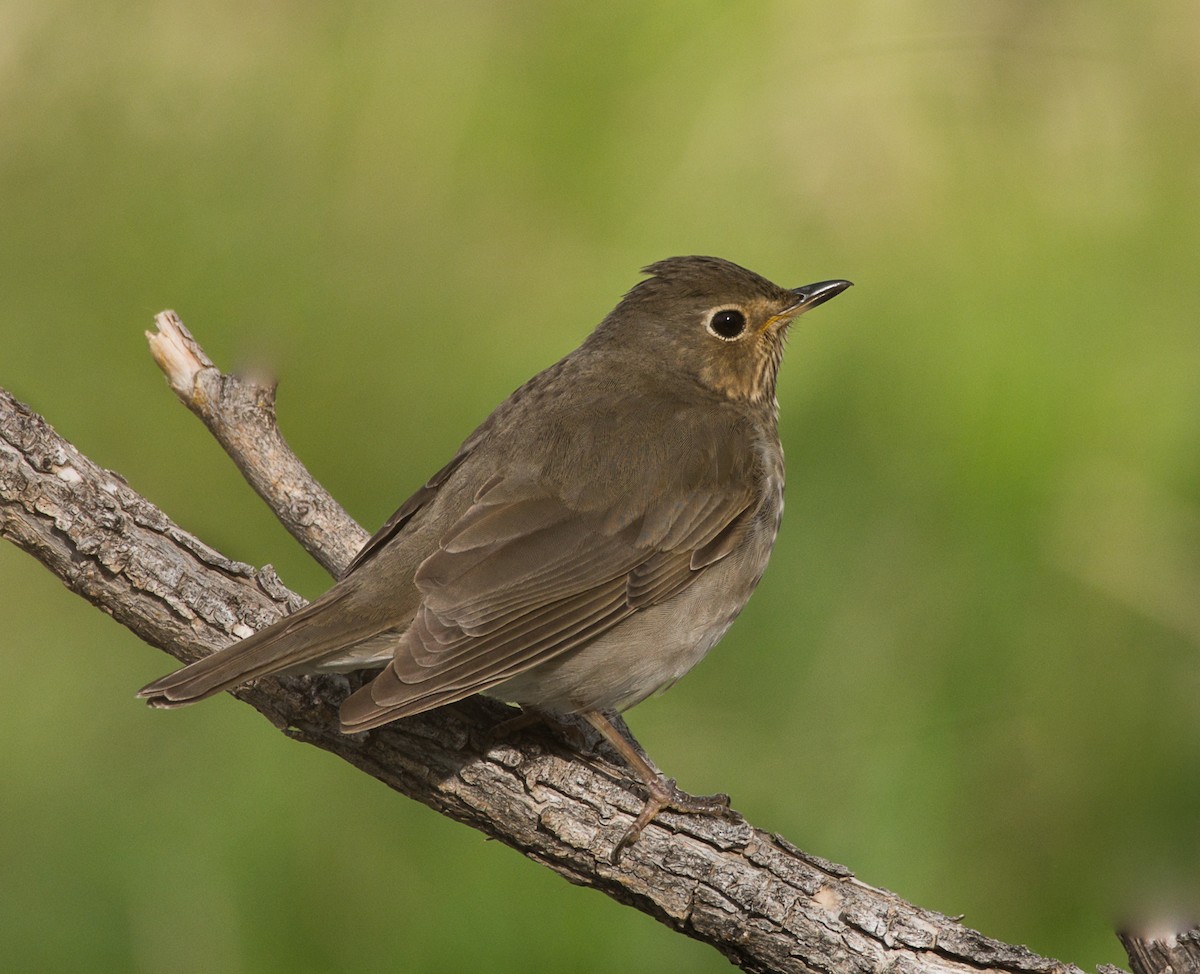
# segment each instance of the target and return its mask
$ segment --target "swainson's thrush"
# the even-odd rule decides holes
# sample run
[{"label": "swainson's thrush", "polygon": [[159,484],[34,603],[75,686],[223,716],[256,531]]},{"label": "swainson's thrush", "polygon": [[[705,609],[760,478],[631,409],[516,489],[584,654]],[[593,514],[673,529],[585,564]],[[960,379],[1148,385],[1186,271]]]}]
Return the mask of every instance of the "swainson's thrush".
[{"label": "swainson's thrush", "polygon": [[398,509],[326,594],[286,619],[146,686],[139,694],[160,707],[181,706],[270,673],[384,668],[341,705],[341,729],[353,734],[481,692],[547,715],[581,714],[620,752],[648,789],[647,803],[616,849],[635,839],[661,808],[723,812],[727,798],[690,798],[657,774],[605,715],[623,711],[680,679],[715,645],[744,606],[765,570],[783,511],[784,464],[777,428],[776,378],[790,321],[851,286],[839,279],[786,290],[725,259],[691,256],[656,262],[579,348],[519,388],[468,437],[453,458]]}]

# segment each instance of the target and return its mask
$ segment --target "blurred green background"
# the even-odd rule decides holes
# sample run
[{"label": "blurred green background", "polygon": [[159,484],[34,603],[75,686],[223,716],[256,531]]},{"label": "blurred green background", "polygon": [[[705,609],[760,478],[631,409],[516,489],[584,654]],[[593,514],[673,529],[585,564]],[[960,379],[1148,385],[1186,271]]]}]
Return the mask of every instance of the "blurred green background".
[{"label": "blurred green background", "polygon": [[[298,452],[365,527],[376,528],[511,388],[576,345],[651,260],[678,253],[718,253],[788,285],[844,275],[859,286],[795,329],[779,387],[790,483],[784,528],[762,588],[718,651],[670,694],[632,711],[631,724],[655,758],[690,791],[728,790],[748,817],[912,900],[957,915],[985,932],[1085,966],[1124,960],[1111,928],[1130,919],[1195,911],[1200,898],[1200,21],[1195,3],[945,2],[408,3],[0,3],[0,382],[198,536],[316,596],[329,582],[277,525],[154,368],[141,335],[159,309],[175,307],[220,365],[278,375],[281,423]],[[148,711],[132,695],[169,661],[71,594],[26,555],[0,544],[0,812],[0,933],[8,971],[726,970],[720,956],[443,819],[321,753],[293,745],[228,698],[175,714]]]}]

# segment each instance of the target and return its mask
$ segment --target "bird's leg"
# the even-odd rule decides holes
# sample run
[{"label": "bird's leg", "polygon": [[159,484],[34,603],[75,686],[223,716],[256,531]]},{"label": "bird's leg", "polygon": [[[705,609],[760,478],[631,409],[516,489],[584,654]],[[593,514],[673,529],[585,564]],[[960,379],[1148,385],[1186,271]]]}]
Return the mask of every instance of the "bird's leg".
[{"label": "bird's leg", "polygon": [[629,767],[640,777],[647,790],[647,800],[638,816],[616,844],[612,856],[613,863],[618,862],[625,848],[637,840],[646,826],[664,809],[690,813],[731,817],[737,814],[730,809],[730,800],[727,795],[691,796],[679,790],[673,780],[666,778],[654,769],[636,744],[619,731],[609,718],[599,711],[583,711],[581,714],[621,756]]},{"label": "bird's leg", "polygon": [[512,717],[505,719],[487,730],[487,739],[491,742],[505,740],[518,732],[543,722],[543,715],[538,710],[522,708],[520,713]]},{"label": "bird's leg", "polygon": [[519,732],[539,725],[543,725],[577,752],[583,752],[587,747],[590,737],[580,718],[569,715],[562,715],[540,709],[527,705],[522,705],[520,713],[504,720],[487,731],[487,738],[491,743],[504,740]]}]

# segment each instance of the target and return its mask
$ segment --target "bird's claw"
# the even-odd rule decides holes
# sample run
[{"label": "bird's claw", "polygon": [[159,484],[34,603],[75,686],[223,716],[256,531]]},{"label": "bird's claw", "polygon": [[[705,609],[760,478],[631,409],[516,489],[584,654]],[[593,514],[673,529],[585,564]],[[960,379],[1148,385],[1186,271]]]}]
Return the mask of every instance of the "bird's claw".
[{"label": "bird's claw", "polygon": [[678,789],[673,779],[661,778],[647,785],[648,795],[646,801],[634,822],[629,826],[615,845],[611,859],[612,865],[617,865],[626,848],[636,842],[646,827],[664,810],[729,818],[740,818],[739,814],[730,807],[731,797],[722,793],[700,796],[690,795]]}]

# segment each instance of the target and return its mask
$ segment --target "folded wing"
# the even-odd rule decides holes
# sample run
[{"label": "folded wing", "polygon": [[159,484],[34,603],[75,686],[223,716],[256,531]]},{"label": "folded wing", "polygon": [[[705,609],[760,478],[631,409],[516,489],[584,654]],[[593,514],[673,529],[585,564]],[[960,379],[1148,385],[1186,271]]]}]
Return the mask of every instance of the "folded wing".
[{"label": "folded wing", "polygon": [[757,495],[749,478],[729,478],[729,487],[708,486],[685,494],[672,491],[618,521],[607,510],[579,511],[535,482],[494,480],[483,486],[475,502],[445,535],[440,549],[422,562],[415,579],[423,600],[392,661],[376,679],[344,702],[341,717],[346,732],[361,731],[481,692],[539,664],[587,644],[634,613],[672,597],[693,582],[707,568],[737,548],[755,512]]}]

